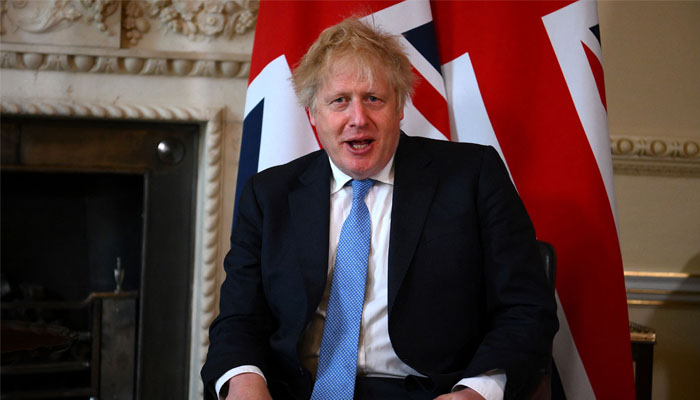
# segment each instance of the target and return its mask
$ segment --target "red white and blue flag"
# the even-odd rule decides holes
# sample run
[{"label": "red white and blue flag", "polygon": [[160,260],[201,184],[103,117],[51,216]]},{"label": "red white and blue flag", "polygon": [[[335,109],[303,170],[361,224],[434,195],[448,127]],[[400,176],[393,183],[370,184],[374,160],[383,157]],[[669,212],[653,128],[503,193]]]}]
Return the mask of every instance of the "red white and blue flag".
[{"label": "red white and blue flag", "polygon": [[557,253],[557,295],[560,330],[554,340],[555,377],[552,390],[555,398],[582,399],[634,399],[634,383],[624,282],[615,211],[610,150],[596,3],[592,1],[476,1],[460,2],[408,0],[347,2],[335,1],[263,1],[260,6],[250,72],[238,176],[240,184],[256,171],[287,162],[320,148],[304,109],[298,105],[290,82],[291,70],[322,30],[351,15],[359,15],[399,37],[419,78],[413,101],[406,105],[402,129],[408,134],[492,145],[502,156],[537,230],[538,238],[553,244]]}]

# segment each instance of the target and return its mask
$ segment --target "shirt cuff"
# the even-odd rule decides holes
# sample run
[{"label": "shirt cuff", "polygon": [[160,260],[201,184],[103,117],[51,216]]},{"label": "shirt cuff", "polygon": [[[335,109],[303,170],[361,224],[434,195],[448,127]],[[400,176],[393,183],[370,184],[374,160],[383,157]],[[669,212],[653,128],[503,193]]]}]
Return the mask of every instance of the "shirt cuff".
[{"label": "shirt cuff", "polygon": [[487,400],[503,400],[505,387],[507,379],[503,370],[494,370],[482,375],[479,375],[475,377],[465,378],[461,380],[453,387],[453,392],[461,386],[468,387],[474,390]]},{"label": "shirt cuff", "polygon": [[217,380],[215,385],[216,393],[218,394],[219,400],[224,400],[226,396],[222,396],[221,390],[228,381],[235,376],[245,373],[255,373],[259,375],[266,381],[266,380],[262,372],[258,367],[251,365],[244,365],[232,369],[228,371],[224,374]]}]

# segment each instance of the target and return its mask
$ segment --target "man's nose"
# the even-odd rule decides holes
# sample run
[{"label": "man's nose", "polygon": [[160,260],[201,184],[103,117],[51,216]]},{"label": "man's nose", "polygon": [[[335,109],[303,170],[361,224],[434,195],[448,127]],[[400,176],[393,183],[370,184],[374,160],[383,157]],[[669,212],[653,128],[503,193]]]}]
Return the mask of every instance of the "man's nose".
[{"label": "man's nose", "polygon": [[350,108],[349,123],[351,127],[364,127],[367,123],[367,117],[365,108],[361,101],[352,101]]}]

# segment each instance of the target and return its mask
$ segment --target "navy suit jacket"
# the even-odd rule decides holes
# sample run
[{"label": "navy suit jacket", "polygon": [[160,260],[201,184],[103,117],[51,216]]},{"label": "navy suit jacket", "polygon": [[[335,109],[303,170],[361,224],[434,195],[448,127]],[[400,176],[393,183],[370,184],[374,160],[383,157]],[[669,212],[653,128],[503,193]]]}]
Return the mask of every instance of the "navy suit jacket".
[{"label": "navy suit jacket", "polygon": [[[491,147],[401,136],[395,157],[395,174],[388,263],[388,314],[390,339],[397,355],[408,365],[430,378],[445,393],[462,378],[473,376],[495,369],[504,369],[508,378],[506,397],[520,397],[549,365],[553,335],[557,331],[556,306],[537,247],[533,226],[497,152]],[[202,370],[206,398],[215,399],[214,382],[228,370],[241,365],[256,365],[262,369],[274,398],[309,398],[313,385],[311,374],[301,365],[296,349],[320,302],[327,278],[331,171],[327,154],[322,149],[287,164],[260,172],[248,181],[240,197],[236,221],[231,238],[231,249],[225,259],[226,278],[221,288],[220,314],[211,325],[209,354]]]}]

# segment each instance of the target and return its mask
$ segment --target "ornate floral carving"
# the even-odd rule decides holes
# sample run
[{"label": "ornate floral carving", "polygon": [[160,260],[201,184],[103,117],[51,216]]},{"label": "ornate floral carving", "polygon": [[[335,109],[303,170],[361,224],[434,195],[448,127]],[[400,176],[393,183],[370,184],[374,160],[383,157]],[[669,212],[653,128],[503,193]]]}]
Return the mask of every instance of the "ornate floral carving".
[{"label": "ornate floral carving", "polygon": [[7,33],[5,27],[14,31],[20,30],[32,33],[44,33],[63,29],[68,27],[81,18],[93,23],[100,31],[107,32],[108,30],[105,24],[105,19],[114,13],[119,7],[119,0],[49,0],[41,1],[19,0],[0,0],[0,35]]},{"label": "ornate floral carving", "polygon": [[125,4],[123,25],[124,33],[130,44],[134,45],[137,44],[144,34],[150,30],[150,24],[140,3],[136,1],[131,1]]},{"label": "ornate floral carving", "polygon": [[118,7],[118,0],[79,0],[85,9],[87,14],[100,31],[106,32],[107,28],[105,24],[105,19],[116,11]]},{"label": "ornate floral carving", "polygon": [[257,18],[258,2],[253,0],[133,0],[126,5],[124,24],[125,34],[131,45],[135,45],[145,33],[149,31],[151,25],[147,18],[157,19],[163,27],[169,31],[187,36],[191,40],[210,40],[221,37],[229,39],[238,34],[242,34],[254,27]]}]

